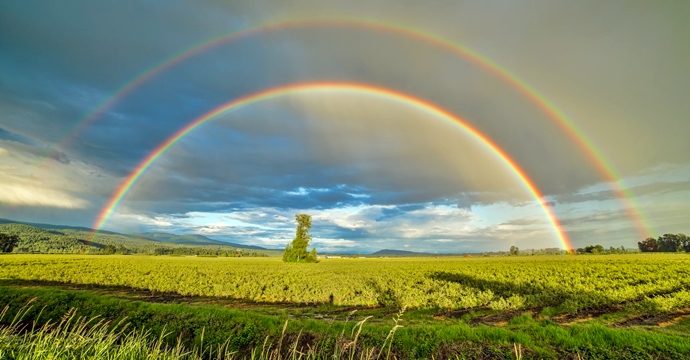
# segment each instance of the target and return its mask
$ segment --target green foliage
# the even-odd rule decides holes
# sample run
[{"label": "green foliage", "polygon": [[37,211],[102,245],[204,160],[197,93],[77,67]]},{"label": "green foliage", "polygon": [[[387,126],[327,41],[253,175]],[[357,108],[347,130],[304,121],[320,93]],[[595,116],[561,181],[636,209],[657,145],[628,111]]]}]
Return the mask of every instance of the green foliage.
[{"label": "green foliage", "polygon": [[13,250],[17,245],[20,239],[19,238],[16,234],[8,234],[0,233],[0,252],[8,253],[13,251]]},{"label": "green foliage", "polygon": [[509,249],[509,254],[514,256],[519,255],[519,248],[516,246],[511,246],[510,251]]},{"label": "green foliage", "polygon": [[[129,255],[98,256],[82,255],[4,255],[0,269],[0,279],[120,286],[173,294],[235,298],[259,302],[311,304],[332,304],[336,306],[384,306],[394,308],[461,310],[476,308],[491,308],[498,311],[554,308],[554,314],[604,307],[620,306],[647,298],[672,297],[690,288],[690,257],[664,254],[638,254],[623,255],[465,258],[453,257],[434,258],[344,259],[321,260],[317,273],[312,266],[283,266],[280,258],[173,257]],[[672,311],[682,306],[685,300],[664,300],[663,311]]]},{"label": "green foliage", "polygon": [[646,239],[642,242],[638,242],[638,248],[643,252],[690,252],[690,238],[684,234],[680,233],[678,234],[665,234],[655,239],[651,237]]},{"label": "green foliage", "polygon": [[0,303],[8,304],[0,313],[0,359],[187,359],[191,360],[214,359],[264,359],[269,360],[342,358],[346,353],[350,359],[372,359],[371,354],[380,353],[393,340],[394,330],[386,337],[372,336],[372,345],[358,344],[358,339],[366,319],[355,324],[348,322],[332,325],[291,321],[296,327],[282,319],[227,308],[152,304],[71,291],[0,288]]},{"label": "green foliage", "polygon": [[283,254],[282,258],[283,262],[291,262],[293,258],[293,255],[294,251],[291,243],[287,245],[286,246],[286,247],[283,253]]},{"label": "green foliage", "polygon": [[608,254],[624,254],[628,252],[623,245],[617,248],[610,246],[610,247],[607,251]]},{"label": "green foliage", "polygon": [[[18,322],[13,322],[8,325],[0,327],[0,358],[5,359],[164,359],[199,359],[192,356],[179,344],[171,347],[163,345],[160,338],[153,337],[144,329],[137,329],[129,331],[117,331],[119,327],[95,318],[76,317],[74,311],[69,311],[62,316],[62,321],[45,324],[29,332]],[[6,315],[7,308],[0,315]]]},{"label": "green foliage", "polygon": [[130,252],[127,248],[121,245],[116,246],[111,244],[108,245],[107,245],[101,250],[101,254],[107,255],[118,254],[129,254]]},{"label": "green foliage", "polygon": [[603,246],[598,244],[596,245],[590,245],[583,248],[578,248],[576,251],[577,254],[604,254],[605,250]]},{"label": "green foliage", "polygon": [[[241,358],[250,354],[279,353],[285,360],[293,350],[307,354],[300,358],[339,358],[369,354],[398,359],[435,358],[510,358],[516,344],[521,344],[523,359],[600,358],[686,358],[690,352],[690,339],[676,327],[658,331],[614,328],[588,323],[565,326],[543,318],[592,310],[617,308],[637,314],[670,314],[690,307],[690,256],[669,254],[641,254],[585,256],[458,258],[336,259],[321,261],[318,273],[310,266],[284,266],[279,258],[213,258],[144,256],[38,255],[15,254],[1,257],[0,279],[0,304],[22,305],[37,297],[26,319],[40,318],[37,329],[49,322],[55,324],[64,319],[70,324],[82,324],[81,316],[117,324],[122,318],[131,324],[121,336],[137,330],[143,346],[123,358],[167,358],[153,347],[171,350],[178,346],[193,359],[223,357],[214,352],[221,348]],[[108,346],[85,333],[52,330],[40,336],[28,331],[3,333],[0,325],[0,351],[12,351],[13,357],[33,349],[45,350],[46,358],[122,358],[112,355],[122,349],[136,347],[121,337],[114,342],[123,346]],[[194,305],[148,303],[139,291],[133,294],[134,301],[123,299],[123,288],[150,290],[163,298],[168,293],[209,296],[212,303],[220,297],[277,303],[263,315],[252,312],[267,305],[243,306],[239,309],[205,305],[200,298],[193,298]],[[387,306],[378,313],[390,313],[391,309],[406,309],[404,329],[384,318],[356,327],[337,306]],[[458,319],[432,320],[429,314],[449,314],[455,310],[485,312],[495,315],[510,315],[511,320],[503,326],[471,325]],[[300,320],[296,313],[313,307],[287,305],[283,303],[321,303],[320,308],[334,309],[325,320]],[[66,290],[42,289],[37,285],[56,286],[54,282],[69,284]],[[111,285],[114,296],[98,295]],[[91,343],[104,352],[93,356]],[[14,318],[16,311],[6,315],[5,325]],[[426,316],[413,324],[411,315]],[[282,332],[286,317],[290,316],[290,325]],[[339,347],[357,341],[358,347]],[[48,339],[48,333],[62,336]]]},{"label": "green foliage", "polygon": [[[460,322],[447,322],[408,327],[403,311],[378,319],[354,315],[351,320],[303,321],[255,314],[246,309],[239,310],[222,307],[153,304],[91,294],[81,291],[63,291],[16,288],[0,288],[0,304],[9,304],[0,314],[0,359],[176,359],[185,360],[218,359],[378,359],[515,359],[686,359],[690,353],[690,340],[684,334],[654,333],[644,330],[610,328],[596,324],[559,325],[549,320],[538,320],[526,314],[512,318],[505,326],[473,326]],[[32,304],[19,309],[29,298]]]},{"label": "green foliage", "polygon": [[[19,237],[19,239],[13,252],[28,253],[82,253],[88,251],[89,247],[84,245],[84,243],[71,234],[67,234],[59,231],[43,229],[23,224],[0,224],[0,231]],[[99,250],[93,246],[92,251]]]},{"label": "green foliage", "polygon": [[641,252],[658,252],[659,250],[658,245],[656,239],[650,237],[641,242],[638,242],[638,248],[639,248]]},{"label": "green foliage", "polygon": [[[596,244],[598,245],[589,245],[583,248],[565,250],[567,254],[577,254],[581,255],[586,254],[625,254],[631,252],[627,249],[623,246],[618,247],[618,248],[611,246],[606,250],[602,245]],[[632,251],[633,252],[637,251]]]},{"label": "green foliage", "polygon": [[[277,256],[279,252],[275,250],[260,250],[239,248],[231,246],[211,245],[169,244],[137,236],[132,236],[106,232],[99,232],[91,241],[94,234],[87,229],[75,228],[62,228],[54,227],[50,229],[46,229],[24,224],[8,223],[0,225],[0,231],[6,233],[10,236],[18,236],[18,241],[13,252],[22,253],[83,254],[130,254],[206,256],[241,257],[256,257]],[[194,236],[179,236],[180,241],[190,238],[194,239]]]},{"label": "green foliage", "polygon": [[590,245],[585,247],[584,250],[585,253],[599,254],[603,254],[605,251],[603,246],[598,244],[596,245]]},{"label": "green foliage", "polygon": [[317,257],[316,250],[314,247],[310,252],[306,252],[312,237],[309,231],[311,227],[311,216],[307,214],[296,214],[295,219],[297,222],[296,235],[292,242],[286,246],[283,256],[283,262],[317,262]]}]

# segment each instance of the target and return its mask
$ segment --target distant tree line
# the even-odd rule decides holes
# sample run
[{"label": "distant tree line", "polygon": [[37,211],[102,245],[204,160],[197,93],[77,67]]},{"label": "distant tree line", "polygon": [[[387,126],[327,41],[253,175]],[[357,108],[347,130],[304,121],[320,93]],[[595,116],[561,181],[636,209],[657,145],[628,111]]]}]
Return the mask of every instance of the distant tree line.
[{"label": "distant tree line", "polygon": [[574,254],[619,254],[631,252],[623,246],[617,247],[612,246],[607,249],[599,244],[595,245],[589,245],[581,248],[564,250],[560,248],[530,249],[526,251],[522,251],[516,246],[511,246],[507,254],[513,256],[522,255],[551,255]]},{"label": "distant tree line", "polygon": [[620,254],[630,252],[624,246],[616,247],[611,246],[607,249],[599,244],[594,245],[590,245],[582,248],[577,248],[573,253],[580,254]]},{"label": "distant tree line", "polygon": [[638,242],[638,247],[641,252],[690,252],[690,237],[684,234],[680,233],[678,234],[665,234],[655,239],[650,237],[641,242]]},{"label": "distant tree line", "polygon": [[249,249],[231,248],[232,249],[224,248],[194,247],[157,247],[150,251],[146,254],[155,255],[165,255],[186,256],[190,256],[194,255],[199,256],[236,257],[269,257],[266,253]]},{"label": "distant tree line", "polygon": [[30,253],[71,254],[142,254],[155,255],[202,256],[237,257],[267,257],[268,253],[258,250],[237,248],[228,246],[223,247],[210,245],[167,245],[139,238],[117,234],[99,234],[98,243],[85,241],[91,236],[89,231],[69,229],[45,229],[23,224],[0,224],[0,252]]},{"label": "distant tree line", "polygon": [[14,236],[17,240],[11,252],[30,253],[82,253],[88,251],[88,247],[81,241],[75,237],[53,230],[47,230],[21,224],[4,224],[0,226],[0,230],[10,236]]}]

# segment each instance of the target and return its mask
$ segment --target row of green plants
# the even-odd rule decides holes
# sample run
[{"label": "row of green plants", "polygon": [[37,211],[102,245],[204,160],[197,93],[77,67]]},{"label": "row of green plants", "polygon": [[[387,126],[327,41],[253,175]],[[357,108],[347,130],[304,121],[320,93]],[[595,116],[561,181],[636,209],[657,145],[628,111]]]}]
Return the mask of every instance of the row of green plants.
[{"label": "row of green plants", "polygon": [[461,322],[434,325],[408,326],[404,320],[406,313],[399,311],[387,317],[385,322],[371,323],[371,318],[349,313],[336,320],[326,321],[289,319],[285,316],[264,316],[249,311],[207,306],[193,306],[177,304],[153,304],[73,291],[0,287],[0,302],[8,305],[0,316],[0,358],[5,359],[310,359],[592,359],[682,359],[690,355],[690,339],[684,336],[627,329],[613,329],[594,324],[579,324],[565,327],[548,320],[537,320],[526,314],[513,317],[505,327],[474,326]]},{"label": "row of green plants", "polygon": [[638,254],[577,257],[429,258],[387,259],[341,259],[323,260],[317,264],[285,264],[278,258],[210,258],[188,257],[53,255],[18,255],[4,256],[0,268],[0,279],[24,280],[125,287],[185,295],[222,297],[258,302],[312,304],[329,303],[334,305],[404,307],[411,309],[439,309],[456,310],[480,308],[507,311],[552,307],[563,313],[608,306],[646,303],[660,311],[671,311],[690,306],[690,258],[684,254]]},{"label": "row of green plants", "polygon": [[87,317],[77,315],[77,309],[72,308],[57,320],[50,320],[40,323],[40,314],[30,322],[26,315],[31,311],[32,307],[28,305],[19,310],[12,319],[6,319],[9,305],[0,311],[0,359],[26,360],[33,359],[126,359],[195,360],[216,359],[223,360],[242,359],[265,360],[300,359],[319,359],[326,355],[334,359],[389,359],[393,336],[398,327],[393,327],[380,346],[363,346],[358,343],[358,338],[366,319],[355,324],[350,334],[341,333],[340,337],[334,339],[332,346],[304,346],[299,334],[286,340],[287,320],[278,339],[271,339],[270,335],[266,336],[260,346],[241,346],[247,339],[241,332],[228,337],[225,342],[204,344],[203,327],[198,345],[186,345],[181,335],[172,344],[169,340],[173,334],[164,327],[160,334],[154,334],[146,328],[134,328],[123,319],[115,323],[105,320],[101,316]]},{"label": "row of green plants", "polygon": [[256,346],[256,341],[241,332],[231,335],[222,344],[212,340],[210,344],[204,344],[204,327],[197,344],[188,345],[181,335],[171,342],[172,332],[163,327],[162,333],[154,335],[148,328],[133,328],[124,318],[114,323],[99,316],[90,317],[78,316],[76,308],[72,308],[57,320],[40,321],[41,312],[30,322],[27,315],[33,308],[28,305],[19,309],[12,319],[6,319],[10,308],[6,305],[0,314],[0,359],[166,359],[193,360],[216,359],[243,359],[270,360],[293,359],[320,359],[324,355],[337,359],[389,359],[394,334],[399,326],[394,326],[379,347],[358,345],[358,338],[367,319],[356,323],[349,334],[341,333],[330,346],[304,345],[299,333],[286,339],[287,320],[278,339],[272,339],[268,334],[260,346]]}]

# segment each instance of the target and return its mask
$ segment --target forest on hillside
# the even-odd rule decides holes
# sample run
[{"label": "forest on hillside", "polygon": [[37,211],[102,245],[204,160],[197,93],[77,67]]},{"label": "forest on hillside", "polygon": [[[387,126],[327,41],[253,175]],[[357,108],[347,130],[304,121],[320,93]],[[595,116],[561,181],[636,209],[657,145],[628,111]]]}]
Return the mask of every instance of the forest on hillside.
[{"label": "forest on hillside", "polygon": [[89,241],[93,233],[85,229],[65,228],[46,229],[24,224],[14,223],[8,223],[0,225],[0,233],[19,236],[19,241],[11,252],[20,253],[78,254],[136,254],[159,255],[187,255],[237,257],[255,257],[278,256],[280,252],[275,250],[267,250],[247,249],[230,246],[218,245],[196,245],[174,244],[153,240],[139,236],[105,232],[99,233],[93,241]]}]

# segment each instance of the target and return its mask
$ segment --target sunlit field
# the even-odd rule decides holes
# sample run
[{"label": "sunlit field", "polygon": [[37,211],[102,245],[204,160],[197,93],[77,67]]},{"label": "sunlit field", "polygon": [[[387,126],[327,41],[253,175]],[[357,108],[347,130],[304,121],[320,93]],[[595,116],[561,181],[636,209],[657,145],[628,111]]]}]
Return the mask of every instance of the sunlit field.
[{"label": "sunlit field", "polygon": [[652,311],[670,311],[690,304],[690,255],[673,255],[539,256],[468,258],[451,257],[429,258],[382,258],[326,259],[317,264],[285,264],[278,258],[238,258],[115,256],[52,256],[20,255],[3,257],[0,275],[3,279],[30,280],[123,287],[190,296],[222,297],[256,302],[308,304],[328,304],[349,306],[391,306],[410,309],[428,309],[457,310],[483,308],[502,310],[541,309],[554,306],[554,311],[566,313],[606,306],[644,307]]},{"label": "sunlit field", "polygon": [[662,1],[520,1],[222,0],[184,1],[15,0],[0,4],[0,360],[190,360],[443,359],[690,360],[690,103],[690,0]]},{"label": "sunlit field", "polygon": [[[687,339],[690,311],[690,257],[686,254],[629,254],[625,255],[401,258],[358,258],[324,259],[315,264],[285,264],[278,258],[223,258],[199,257],[58,255],[5,255],[0,258],[1,297],[13,315],[34,298],[31,311],[24,315],[27,322],[37,316],[37,309],[44,306],[43,321],[74,311],[82,316],[97,316],[103,320],[133,322],[137,331],[150,331],[154,336],[175,328],[189,335],[187,346],[200,351],[202,333],[206,333],[206,344],[225,345],[226,354],[242,350],[270,355],[265,342],[274,350],[283,346],[275,342],[290,333],[290,346],[313,350],[310,356],[317,357],[347,351],[342,345],[355,340],[356,329],[363,333],[351,355],[366,358],[367,351],[377,353],[387,346],[398,359],[441,355],[475,358],[521,358],[545,358],[615,356],[632,352],[641,356],[689,354],[690,343]],[[493,355],[475,349],[493,349]],[[216,328],[221,319],[229,323]],[[610,340],[621,335],[620,343]],[[634,340],[638,345],[622,345]],[[301,341],[295,335],[307,334]]]}]

